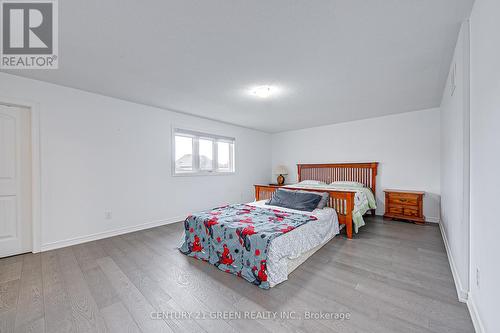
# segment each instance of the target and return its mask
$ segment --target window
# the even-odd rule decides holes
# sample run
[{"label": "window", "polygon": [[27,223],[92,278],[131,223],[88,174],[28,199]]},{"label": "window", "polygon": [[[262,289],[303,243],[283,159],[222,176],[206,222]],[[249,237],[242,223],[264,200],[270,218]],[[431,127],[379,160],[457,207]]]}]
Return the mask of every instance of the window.
[{"label": "window", "polygon": [[230,164],[231,156],[230,158],[231,152],[230,154],[231,146],[232,144],[228,142],[219,142],[221,141],[217,142],[217,149],[218,155],[217,166],[219,170],[224,170],[222,171],[230,172],[231,168],[231,162]]},{"label": "window", "polygon": [[186,172],[193,171],[193,153],[192,155],[193,147],[193,138],[189,137],[175,135],[175,151],[176,171],[182,172]]},{"label": "window", "polygon": [[179,129],[174,129],[174,145],[173,149],[174,153],[174,175],[185,175],[222,174],[235,173],[234,153],[235,139],[231,138],[214,135]]}]

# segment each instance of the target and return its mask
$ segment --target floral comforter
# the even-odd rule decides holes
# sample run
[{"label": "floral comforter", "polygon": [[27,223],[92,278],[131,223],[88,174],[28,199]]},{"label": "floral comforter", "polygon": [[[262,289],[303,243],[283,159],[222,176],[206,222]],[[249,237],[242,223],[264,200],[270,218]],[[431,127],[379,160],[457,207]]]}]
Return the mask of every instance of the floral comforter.
[{"label": "floral comforter", "polygon": [[195,214],[188,216],[184,222],[185,232],[185,239],[180,248],[181,252],[191,257],[209,262],[223,271],[237,275],[264,289],[269,289],[269,283],[267,277],[267,255],[270,242],[275,238],[311,221],[317,220],[316,216],[310,215],[293,213],[241,204],[216,208],[212,210]]}]

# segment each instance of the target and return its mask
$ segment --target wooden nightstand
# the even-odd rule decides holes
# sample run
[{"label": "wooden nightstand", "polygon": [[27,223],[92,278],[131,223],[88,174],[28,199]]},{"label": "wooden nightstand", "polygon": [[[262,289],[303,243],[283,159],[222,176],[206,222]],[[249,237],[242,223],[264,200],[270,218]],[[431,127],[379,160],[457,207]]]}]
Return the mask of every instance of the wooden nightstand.
[{"label": "wooden nightstand", "polygon": [[392,190],[388,189],[384,190],[385,194],[385,212],[384,217],[387,218],[399,219],[412,221],[418,224],[422,224],[425,223],[425,218],[423,214],[423,197],[426,192],[414,191]]}]

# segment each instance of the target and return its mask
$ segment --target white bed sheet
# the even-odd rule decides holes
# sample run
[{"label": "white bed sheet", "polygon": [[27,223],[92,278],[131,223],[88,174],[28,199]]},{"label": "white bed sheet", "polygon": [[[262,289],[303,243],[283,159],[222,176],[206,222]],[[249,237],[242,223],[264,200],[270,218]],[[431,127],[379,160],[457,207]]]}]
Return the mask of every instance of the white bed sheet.
[{"label": "white bed sheet", "polygon": [[340,230],[336,211],[331,208],[317,209],[312,212],[306,212],[274,206],[265,205],[266,199],[248,204],[259,207],[270,209],[276,209],[301,214],[312,215],[318,218],[316,221],[312,221],[297,228],[272,240],[269,246],[267,266],[268,280],[272,287],[288,279],[288,274],[322,246],[339,233]]}]

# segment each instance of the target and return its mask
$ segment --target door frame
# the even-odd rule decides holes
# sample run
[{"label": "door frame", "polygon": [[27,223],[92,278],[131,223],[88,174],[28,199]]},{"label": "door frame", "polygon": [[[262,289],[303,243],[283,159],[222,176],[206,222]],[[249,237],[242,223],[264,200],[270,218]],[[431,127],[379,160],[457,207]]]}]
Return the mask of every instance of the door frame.
[{"label": "door frame", "polygon": [[41,224],[42,220],[41,215],[41,168],[40,145],[40,106],[37,102],[8,97],[0,95],[0,104],[13,107],[19,107],[27,109],[30,113],[31,119],[31,156],[32,184],[31,188],[32,194],[32,214],[31,218],[32,228],[32,252],[36,253],[41,251]]}]

